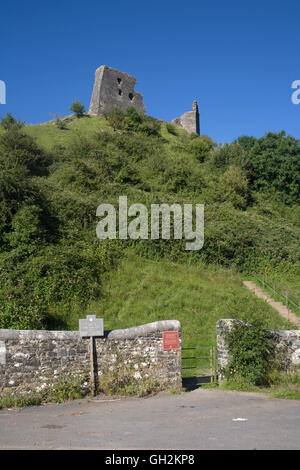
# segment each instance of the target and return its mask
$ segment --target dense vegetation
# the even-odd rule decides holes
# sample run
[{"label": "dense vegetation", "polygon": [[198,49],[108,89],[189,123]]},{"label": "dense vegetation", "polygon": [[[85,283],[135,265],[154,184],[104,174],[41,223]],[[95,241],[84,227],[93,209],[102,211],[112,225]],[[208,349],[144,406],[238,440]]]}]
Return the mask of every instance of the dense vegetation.
[{"label": "dense vegetation", "polygon": [[[2,119],[0,132],[0,328],[76,328],[74,320],[96,305],[98,312],[107,300],[105,293],[122,261],[136,257],[158,263],[174,263],[185,278],[190,269],[199,269],[203,276],[205,266],[221,266],[224,277],[238,273],[250,275],[256,270],[269,274],[294,288],[299,278],[300,192],[300,148],[298,140],[283,133],[269,133],[259,139],[244,136],[229,144],[218,145],[206,136],[189,135],[179,127],[137,114],[133,108],[129,108],[125,115],[118,109],[101,118],[84,116],[80,119],[70,117],[35,126],[26,126],[9,115]],[[205,203],[205,242],[202,250],[191,252],[185,251],[185,240],[111,240],[99,241],[96,236],[96,208],[101,203],[110,203],[117,207],[120,195],[128,195],[128,204],[143,203],[149,208],[152,203]],[[178,318],[176,305],[167,317]],[[116,317],[111,313],[115,327],[127,325],[116,322]],[[228,311],[219,311],[219,318],[228,316]]]}]

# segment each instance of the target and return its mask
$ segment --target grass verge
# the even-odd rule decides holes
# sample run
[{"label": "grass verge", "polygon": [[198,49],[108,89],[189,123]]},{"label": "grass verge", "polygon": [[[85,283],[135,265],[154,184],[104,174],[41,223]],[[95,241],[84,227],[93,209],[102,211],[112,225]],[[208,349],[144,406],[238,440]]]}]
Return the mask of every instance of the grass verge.
[{"label": "grass verge", "polygon": [[256,392],[263,393],[270,398],[289,399],[300,400],[300,368],[298,367],[289,373],[285,372],[279,372],[274,375],[272,383],[269,387],[255,386],[243,378],[238,376],[229,380],[226,380],[219,385],[220,389],[247,392]]}]

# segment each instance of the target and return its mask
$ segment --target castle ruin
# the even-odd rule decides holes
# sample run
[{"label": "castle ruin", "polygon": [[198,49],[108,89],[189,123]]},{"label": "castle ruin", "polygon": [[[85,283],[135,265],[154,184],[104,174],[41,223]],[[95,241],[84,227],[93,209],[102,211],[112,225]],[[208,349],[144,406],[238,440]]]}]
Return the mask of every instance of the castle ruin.
[{"label": "castle ruin", "polygon": [[145,108],[142,95],[134,90],[136,79],[132,76],[112,68],[103,65],[95,71],[95,80],[89,110],[89,115],[102,115],[107,112],[116,107],[120,107],[125,112],[128,107],[133,106],[139,114],[145,114]]},{"label": "castle ruin", "polygon": [[[102,65],[96,70],[93,90],[89,110],[89,115],[103,115],[112,109],[117,107],[125,112],[129,106],[133,106],[140,115],[146,113],[143,101],[143,95],[135,91],[134,88],[136,81],[135,77],[105,65]],[[171,122],[182,127],[188,132],[200,135],[199,118],[198,106],[196,101],[194,101],[192,111],[184,113],[181,117],[175,119]]]},{"label": "castle ruin", "polygon": [[196,101],[194,101],[192,107],[192,111],[184,113],[181,117],[177,118],[176,118],[171,122],[182,127],[188,132],[191,133],[195,133],[199,135],[200,135],[200,131],[199,116],[198,106]]}]

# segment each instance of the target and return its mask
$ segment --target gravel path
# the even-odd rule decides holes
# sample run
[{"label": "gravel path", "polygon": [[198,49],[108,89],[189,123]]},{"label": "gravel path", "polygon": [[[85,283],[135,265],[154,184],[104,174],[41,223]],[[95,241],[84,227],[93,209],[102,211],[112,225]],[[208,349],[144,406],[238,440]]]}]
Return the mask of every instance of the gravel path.
[{"label": "gravel path", "polygon": [[281,316],[289,321],[299,328],[300,326],[300,319],[288,308],[283,304],[281,302],[277,302],[269,296],[259,287],[254,283],[251,281],[243,281],[243,284],[258,297],[267,301],[267,303],[275,309]]}]

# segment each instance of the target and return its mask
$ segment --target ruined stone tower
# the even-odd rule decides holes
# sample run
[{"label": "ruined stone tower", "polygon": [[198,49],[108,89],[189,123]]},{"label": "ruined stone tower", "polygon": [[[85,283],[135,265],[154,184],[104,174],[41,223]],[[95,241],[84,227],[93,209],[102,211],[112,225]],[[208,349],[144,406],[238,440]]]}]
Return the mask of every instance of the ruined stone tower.
[{"label": "ruined stone tower", "polygon": [[[135,77],[105,65],[102,65],[96,70],[93,90],[88,114],[93,115],[102,115],[114,108],[119,108],[126,112],[127,108],[133,106],[139,114],[145,114],[145,108],[142,95],[134,90],[136,81]],[[182,127],[188,132],[200,135],[199,114],[197,102],[193,101],[192,111],[184,113],[181,117],[172,120],[173,123]]]},{"label": "ruined stone tower", "polygon": [[133,106],[139,114],[145,114],[145,108],[142,95],[134,90],[136,79],[132,76],[112,68],[103,65],[95,71],[95,80],[89,110],[89,115],[102,115],[107,112],[116,107],[121,108],[124,112],[128,107]]},{"label": "ruined stone tower", "polygon": [[172,123],[176,124],[184,128],[187,132],[191,133],[195,133],[199,135],[200,135],[200,130],[199,115],[198,106],[196,101],[194,101],[192,107],[192,111],[184,113],[181,117],[173,119]]}]

